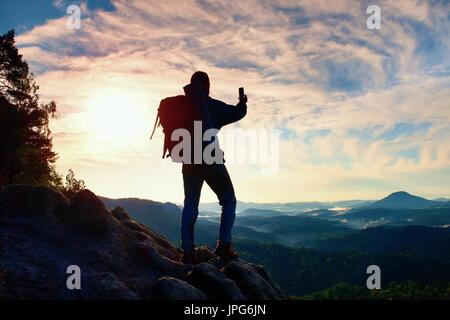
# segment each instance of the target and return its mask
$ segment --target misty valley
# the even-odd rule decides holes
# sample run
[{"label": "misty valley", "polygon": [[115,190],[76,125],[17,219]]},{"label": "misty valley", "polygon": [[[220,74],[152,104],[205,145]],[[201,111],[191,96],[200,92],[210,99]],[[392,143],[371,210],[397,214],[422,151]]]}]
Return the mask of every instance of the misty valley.
[{"label": "misty valley", "polygon": [[[277,282],[292,295],[307,298],[326,298],[329,294],[351,298],[371,298],[365,284],[367,277],[365,268],[371,264],[379,265],[382,271],[382,286],[391,296],[415,292],[445,292],[450,281],[450,253],[448,249],[450,242],[450,202],[446,199],[432,201],[403,192],[396,192],[378,201],[354,201],[272,204],[239,203],[234,232],[234,239],[243,259],[265,266]],[[101,199],[109,209],[118,206],[124,207],[136,220],[149,226],[175,243],[180,243],[179,224],[181,209],[176,205],[132,198],[126,199]],[[195,238],[197,246],[206,245],[213,247],[220,219],[220,210],[217,205],[201,203]],[[383,298],[379,295],[372,298]]]}]

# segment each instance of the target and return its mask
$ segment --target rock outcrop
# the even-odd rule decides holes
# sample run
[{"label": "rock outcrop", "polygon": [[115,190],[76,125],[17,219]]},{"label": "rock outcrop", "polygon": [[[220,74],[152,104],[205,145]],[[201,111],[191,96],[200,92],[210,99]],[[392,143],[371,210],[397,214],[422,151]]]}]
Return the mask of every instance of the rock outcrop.
[{"label": "rock outcrop", "polygon": [[[124,209],[119,207],[109,212],[98,198],[88,190],[81,191],[70,200],[60,193],[50,188],[21,185],[0,186],[0,299],[165,299],[188,300],[217,299],[225,300],[268,299],[287,299],[286,295],[273,281],[263,267],[240,261],[227,261],[218,259],[206,246],[198,249],[197,257],[202,263],[195,266],[180,263],[181,251],[162,236],[132,219]],[[67,279],[72,275],[67,268],[74,265],[81,269],[81,289],[68,289]]]}]

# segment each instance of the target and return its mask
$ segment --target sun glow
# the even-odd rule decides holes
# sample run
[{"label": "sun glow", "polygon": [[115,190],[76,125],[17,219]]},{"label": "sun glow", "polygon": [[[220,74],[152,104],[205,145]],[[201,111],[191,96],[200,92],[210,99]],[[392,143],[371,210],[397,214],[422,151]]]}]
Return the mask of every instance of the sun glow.
[{"label": "sun glow", "polygon": [[87,112],[90,120],[89,123],[90,129],[95,130],[97,136],[106,139],[129,138],[135,135],[137,128],[136,124],[140,118],[139,105],[133,95],[125,92],[116,92],[112,91],[106,91],[91,98],[87,104]]},{"label": "sun glow", "polygon": [[128,91],[121,89],[116,90],[112,89],[108,89],[95,92],[92,96],[87,99],[86,106],[86,121],[85,125],[90,134],[93,141],[96,146],[102,145],[119,149],[126,149],[144,138],[148,130],[149,116],[149,109],[146,105],[142,95],[136,92]]}]

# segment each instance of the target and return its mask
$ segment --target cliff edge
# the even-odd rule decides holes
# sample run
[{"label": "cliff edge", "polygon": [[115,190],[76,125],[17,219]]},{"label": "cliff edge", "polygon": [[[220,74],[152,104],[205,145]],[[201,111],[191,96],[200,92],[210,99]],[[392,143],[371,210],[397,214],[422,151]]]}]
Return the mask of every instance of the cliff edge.
[{"label": "cliff edge", "polygon": [[[180,263],[181,251],[166,239],[149,228],[135,221],[120,206],[109,212],[95,194],[88,190],[81,191],[70,200],[57,191],[47,187],[36,187],[25,185],[0,185],[0,299],[149,299],[194,300],[212,299],[229,300],[266,299],[287,299],[286,295],[271,278],[262,266],[239,260],[229,261],[218,259],[206,246],[197,249],[197,257],[203,263],[193,266]],[[70,265],[79,267],[81,289],[69,289],[66,283],[71,274],[67,269]]]}]

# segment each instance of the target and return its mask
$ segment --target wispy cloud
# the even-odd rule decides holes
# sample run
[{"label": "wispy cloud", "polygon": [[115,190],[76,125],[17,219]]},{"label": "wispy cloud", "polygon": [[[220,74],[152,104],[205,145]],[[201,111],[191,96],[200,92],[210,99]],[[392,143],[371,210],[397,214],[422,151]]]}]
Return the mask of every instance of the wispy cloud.
[{"label": "wispy cloud", "polygon": [[[157,142],[148,143],[147,136],[159,100],[165,96],[179,94],[193,71],[200,69],[207,71],[212,78],[212,95],[234,104],[237,87],[244,85],[250,98],[249,115],[240,125],[244,127],[279,127],[283,133],[280,174],[273,177],[262,177],[248,167],[232,167],[241,179],[236,181],[242,199],[262,201],[357,197],[374,197],[389,192],[386,188],[398,186],[425,195],[448,195],[450,172],[450,81],[449,7],[447,1],[378,1],[382,14],[382,30],[367,30],[366,25],[368,1],[159,1],[135,1],[113,0],[113,11],[92,10],[89,2],[83,2],[81,30],[67,30],[65,17],[48,21],[17,38],[22,52],[37,73],[42,97],[58,101],[62,117],[52,124],[61,168],[74,167],[95,188],[109,195],[124,195],[124,187],[106,185],[104,170],[114,172],[128,170],[126,194],[178,201],[182,193],[181,187],[161,186],[149,181],[173,180],[172,184],[179,183],[178,168],[159,160],[160,146]],[[86,169],[86,159],[111,162],[98,171]],[[107,109],[105,97],[116,95],[124,107]],[[123,154],[135,154],[132,165],[127,163]],[[92,121],[92,117],[101,117],[101,111],[110,116]],[[277,193],[272,188],[291,191]],[[63,6],[64,2],[56,1],[54,5]],[[431,178],[423,182],[423,174]]]}]

